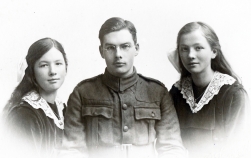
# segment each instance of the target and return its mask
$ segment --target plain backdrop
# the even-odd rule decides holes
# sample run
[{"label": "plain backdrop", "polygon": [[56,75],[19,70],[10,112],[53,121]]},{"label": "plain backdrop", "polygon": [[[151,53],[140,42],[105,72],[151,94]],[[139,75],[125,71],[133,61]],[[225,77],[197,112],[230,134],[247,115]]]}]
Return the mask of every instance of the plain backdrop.
[{"label": "plain backdrop", "polygon": [[127,0],[122,1],[118,0],[43,0],[39,1],[29,0],[0,0],[0,96],[0,109],[5,105],[17,83],[17,65],[26,55],[31,44],[39,39],[46,37],[50,37],[56,39],[64,46],[69,62],[68,73],[65,81],[59,92],[59,97],[66,102],[73,89],[80,81],[97,75],[103,73],[106,66],[104,61],[99,54],[99,44],[98,33],[101,26],[108,18],[115,17],[119,17],[131,21],[136,27],[140,51],[135,60],[135,65],[138,72],[146,76],[158,79],[170,89],[173,83],[179,79],[179,75],[169,62],[167,58],[167,52],[176,47],[176,42],[177,34],[181,27],[189,22],[196,21],[201,21],[210,25],[216,32],[220,40],[223,52],[225,56],[232,66],[234,70],[241,78],[244,86],[250,94],[251,88],[250,78],[251,74],[250,70],[251,66],[250,56],[251,50],[250,38],[251,32],[251,0],[245,0],[162,0]]}]

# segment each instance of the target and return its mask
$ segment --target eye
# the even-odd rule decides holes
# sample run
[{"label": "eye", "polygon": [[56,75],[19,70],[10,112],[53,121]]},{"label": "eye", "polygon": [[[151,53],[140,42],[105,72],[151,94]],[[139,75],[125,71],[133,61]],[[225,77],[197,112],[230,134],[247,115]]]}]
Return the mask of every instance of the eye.
[{"label": "eye", "polygon": [[188,50],[188,47],[181,47],[180,50],[182,52],[188,52],[189,48]]},{"label": "eye", "polygon": [[63,65],[63,63],[61,62],[57,62],[56,65]]},{"label": "eye", "polygon": [[117,48],[115,46],[111,45],[110,45],[106,47],[105,50],[109,51],[113,51]]},{"label": "eye", "polygon": [[42,64],[38,67],[42,68],[48,66],[48,64]]},{"label": "eye", "polygon": [[198,46],[195,48],[198,52],[199,51],[204,48],[200,46]]},{"label": "eye", "polygon": [[132,46],[128,44],[123,44],[121,47],[121,49],[126,50],[127,50]]}]

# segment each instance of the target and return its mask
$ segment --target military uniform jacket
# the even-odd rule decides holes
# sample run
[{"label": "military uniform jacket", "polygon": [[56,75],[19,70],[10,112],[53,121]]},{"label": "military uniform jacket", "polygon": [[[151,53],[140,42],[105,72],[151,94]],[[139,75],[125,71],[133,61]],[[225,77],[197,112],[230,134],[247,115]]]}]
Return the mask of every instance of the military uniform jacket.
[{"label": "military uniform jacket", "polygon": [[157,137],[156,148],[160,157],[174,155],[183,157],[184,150],[180,136],[180,131],[177,116],[171,99],[167,90],[163,84],[158,81],[137,74],[134,68],[134,73],[127,78],[118,78],[112,75],[106,70],[104,76],[103,74],[93,78],[82,81],[76,86],[69,98],[65,118],[65,139],[63,142],[64,146],[73,150],[75,149],[80,152],[84,156],[89,154],[90,157],[96,157],[100,154],[104,157],[113,154],[114,148],[119,148],[121,144],[132,144],[132,147],[137,147],[137,154],[133,157],[151,157],[154,153],[153,148],[148,149],[149,145],[153,147],[154,142]]}]

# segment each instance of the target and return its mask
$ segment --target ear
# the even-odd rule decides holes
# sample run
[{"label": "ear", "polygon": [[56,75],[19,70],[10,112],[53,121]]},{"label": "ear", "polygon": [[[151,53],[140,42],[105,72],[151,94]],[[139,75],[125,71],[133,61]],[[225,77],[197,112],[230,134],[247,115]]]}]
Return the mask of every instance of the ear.
[{"label": "ear", "polygon": [[214,59],[217,55],[217,50],[215,49],[211,50],[213,51],[212,57],[210,58]]},{"label": "ear", "polygon": [[99,47],[99,51],[102,58],[104,58],[103,51],[103,49],[101,45]]},{"label": "ear", "polygon": [[139,44],[137,44],[139,43],[135,44],[135,50],[136,48],[135,56],[137,56],[139,52]]}]

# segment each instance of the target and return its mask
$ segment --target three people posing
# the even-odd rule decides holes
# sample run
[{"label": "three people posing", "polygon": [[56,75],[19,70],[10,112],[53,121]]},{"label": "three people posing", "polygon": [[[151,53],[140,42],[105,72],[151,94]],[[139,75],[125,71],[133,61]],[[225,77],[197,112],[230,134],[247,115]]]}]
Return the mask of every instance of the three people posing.
[{"label": "three people posing", "polygon": [[57,153],[55,149],[60,146],[64,128],[63,143],[59,157],[87,157],[91,158],[106,157],[121,157],[130,158],[139,157],[144,158],[161,157],[187,157],[187,149],[191,157],[211,156],[216,153],[226,157],[224,150],[231,149],[232,145],[243,143],[243,132],[246,127],[245,121],[248,104],[248,96],[222,54],[218,38],[213,30],[206,24],[199,22],[189,23],[180,30],[177,40],[177,49],[174,53],[179,62],[175,66],[182,73],[179,81],[173,85],[170,94],[164,85],[157,80],[138,74],[133,64],[135,56],[139,54],[139,45],[137,41],[136,29],[131,22],[120,18],[109,18],[101,27],[99,34],[100,44],[99,49],[101,57],[105,60],[106,64],[105,72],[95,77],[81,81],[74,89],[69,98],[64,120],[64,104],[56,99],[57,90],[63,82],[67,68],[67,62],[63,48],[58,42],[49,38],[39,40],[31,46],[26,58],[28,65],[26,69],[24,78],[14,92],[5,109],[6,113],[7,124],[16,134],[22,137],[16,137],[29,143],[36,153],[43,156],[51,157]]}]

